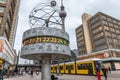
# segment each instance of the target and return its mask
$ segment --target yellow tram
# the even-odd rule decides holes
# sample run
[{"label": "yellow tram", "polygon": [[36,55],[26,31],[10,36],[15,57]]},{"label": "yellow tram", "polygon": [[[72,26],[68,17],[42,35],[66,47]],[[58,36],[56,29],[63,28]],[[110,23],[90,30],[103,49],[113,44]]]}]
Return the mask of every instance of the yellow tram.
[{"label": "yellow tram", "polygon": [[[59,73],[64,74],[78,74],[82,75],[80,74],[85,75],[96,75],[96,65],[99,65],[97,66],[102,67],[102,63],[101,59],[96,58],[92,58],[92,59],[81,60],[72,62],[61,63],[59,64],[51,65],[51,72],[53,73],[57,73],[57,70],[59,70]],[[101,76],[103,74],[101,70]]]}]

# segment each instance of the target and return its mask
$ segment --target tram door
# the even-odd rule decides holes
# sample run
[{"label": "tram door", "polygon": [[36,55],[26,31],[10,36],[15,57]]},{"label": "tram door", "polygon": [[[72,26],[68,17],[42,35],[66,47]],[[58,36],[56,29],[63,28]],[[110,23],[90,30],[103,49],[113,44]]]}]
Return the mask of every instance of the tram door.
[{"label": "tram door", "polygon": [[68,72],[68,74],[71,74],[71,70],[70,65],[66,65],[66,69]]},{"label": "tram door", "polygon": [[87,64],[88,72],[89,75],[93,75],[93,68],[92,63],[88,63],[90,64]]}]

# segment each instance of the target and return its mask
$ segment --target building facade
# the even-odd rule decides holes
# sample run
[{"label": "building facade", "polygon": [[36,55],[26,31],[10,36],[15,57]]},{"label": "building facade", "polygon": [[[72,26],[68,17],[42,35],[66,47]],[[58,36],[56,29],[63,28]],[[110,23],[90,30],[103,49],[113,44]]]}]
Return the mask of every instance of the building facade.
[{"label": "building facade", "polygon": [[[21,0],[0,0],[0,43],[1,41],[0,45],[2,46],[0,46],[1,52],[0,50],[1,56],[0,54],[1,65],[4,61],[5,65],[7,64],[10,65],[10,64],[13,65],[16,58],[15,57],[17,56],[14,51],[14,45],[16,33],[18,18],[18,12],[20,1]],[[5,45],[6,47],[6,48],[4,47]],[[7,60],[9,59],[10,61]],[[2,65],[1,66],[2,68]]]},{"label": "building facade", "polygon": [[[84,13],[82,16],[82,22],[83,24],[77,28],[76,29],[76,33],[78,49],[79,55],[79,59],[96,58],[102,58],[106,66],[113,66],[112,69],[120,69],[120,58],[119,60],[120,56],[120,20],[117,19],[113,17],[108,15],[101,12],[96,13],[95,15],[91,16],[88,14]],[[87,51],[82,53],[82,50]],[[81,37],[80,34],[81,34],[84,33]],[[82,43],[83,41],[83,45]]]}]

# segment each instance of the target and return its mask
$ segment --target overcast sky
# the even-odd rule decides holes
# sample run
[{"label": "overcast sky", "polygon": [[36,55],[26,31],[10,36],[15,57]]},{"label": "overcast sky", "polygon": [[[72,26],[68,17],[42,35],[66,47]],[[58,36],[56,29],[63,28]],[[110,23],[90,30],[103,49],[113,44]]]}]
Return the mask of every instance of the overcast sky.
[{"label": "overcast sky", "polygon": [[[65,9],[67,13],[67,16],[65,22],[66,27],[66,31],[69,35],[70,39],[70,48],[73,49],[77,49],[76,39],[75,30],[81,23],[82,25],[81,16],[84,13],[88,13],[92,15],[96,14],[98,12],[102,12],[109,15],[114,17],[118,19],[120,19],[120,4],[119,0],[63,0],[64,2]],[[21,0],[21,2],[19,12],[19,17],[17,31],[15,45],[14,47],[17,51],[21,49],[21,46],[23,33],[25,30],[30,29],[29,22],[28,24],[29,20],[29,15],[31,11],[37,4],[42,2],[43,3],[47,1],[52,1],[50,0]],[[60,0],[56,0],[58,4],[59,6],[60,4]]]}]

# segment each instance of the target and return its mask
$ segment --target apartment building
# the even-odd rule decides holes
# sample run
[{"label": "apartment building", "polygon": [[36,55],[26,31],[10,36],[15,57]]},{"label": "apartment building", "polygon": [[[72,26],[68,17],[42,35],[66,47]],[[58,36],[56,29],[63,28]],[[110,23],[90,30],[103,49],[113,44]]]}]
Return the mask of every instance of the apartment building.
[{"label": "apartment building", "polygon": [[96,13],[96,14],[92,16],[86,13],[85,12],[82,16],[82,24],[78,27],[76,29],[77,47],[78,45],[79,58],[77,59],[82,59],[95,58],[99,58],[103,59],[104,63],[107,63],[104,65],[108,66],[112,66],[114,65],[113,69],[120,69],[120,58],[119,60],[120,56],[120,20],[117,19],[104,13],[100,12]]},{"label": "apartment building", "polygon": [[[10,66],[8,65],[13,65],[16,58],[15,57],[17,56],[14,51],[14,45],[16,33],[18,18],[18,12],[20,1],[21,0],[0,0],[0,69],[2,69],[4,67],[4,68]],[[4,66],[3,65],[4,63]]]}]

